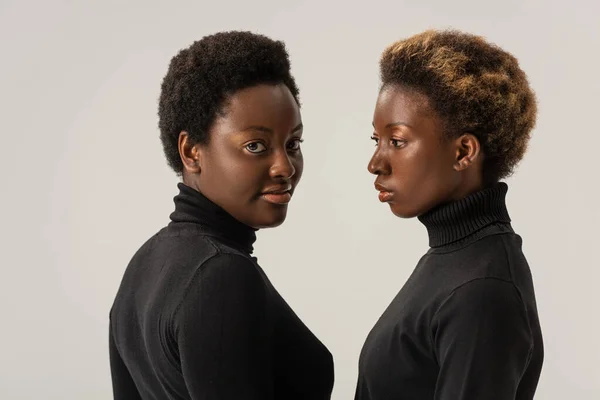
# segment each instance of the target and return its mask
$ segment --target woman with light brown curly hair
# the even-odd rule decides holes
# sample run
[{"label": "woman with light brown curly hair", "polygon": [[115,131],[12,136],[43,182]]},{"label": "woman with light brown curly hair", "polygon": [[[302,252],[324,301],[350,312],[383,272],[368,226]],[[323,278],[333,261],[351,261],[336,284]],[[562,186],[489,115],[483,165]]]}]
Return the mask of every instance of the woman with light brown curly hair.
[{"label": "woman with light brown curly hair", "polygon": [[376,149],[367,169],[374,174],[380,201],[388,204],[394,215],[404,218],[417,217],[427,227],[430,249],[419,262],[409,279],[368,335],[360,357],[356,400],[524,400],[533,398],[543,363],[543,344],[531,273],[521,249],[522,240],[512,229],[505,202],[508,186],[501,180],[509,175],[524,155],[536,115],[536,99],[515,57],[480,37],[455,31],[427,31],[391,45],[383,53],[380,63],[382,85],[375,108],[373,124]]}]

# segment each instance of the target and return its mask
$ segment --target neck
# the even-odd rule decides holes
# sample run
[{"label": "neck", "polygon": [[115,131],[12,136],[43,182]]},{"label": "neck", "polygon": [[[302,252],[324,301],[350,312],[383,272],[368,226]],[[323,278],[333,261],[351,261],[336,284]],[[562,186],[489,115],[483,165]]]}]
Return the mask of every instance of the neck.
[{"label": "neck", "polygon": [[465,171],[463,171],[463,175],[461,179],[462,183],[459,188],[455,191],[451,197],[451,201],[457,201],[467,197],[472,194],[483,190],[487,187],[495,186],[494,184],[486,186],[484,184],[479,173],[474,172],[479,170],[476,168],[470,168]]},{"label": "neck", "polygon": [[176,224],[187,223],[196,225],[208,234],[214,236],[227,243],[251,255],[253,248],[253,244],[256,239],[256,229],[250,227],[238,221],[218,205],[214,203],[197,190],[183,183],[179,183],[178,186],[180,193],[174,198],[175,206],[175,210],[171,215],[172,224]]},{"label": "neck", "polygon": [[497,183],[489,187],[471,193],[464,197],[436,207],[420,216],[419,220],[426,226],[431,247],[441,247],[461,240],[494,223],[510,223],[510,218],[505,203],[505,198],[508,188],[505,183]]}]

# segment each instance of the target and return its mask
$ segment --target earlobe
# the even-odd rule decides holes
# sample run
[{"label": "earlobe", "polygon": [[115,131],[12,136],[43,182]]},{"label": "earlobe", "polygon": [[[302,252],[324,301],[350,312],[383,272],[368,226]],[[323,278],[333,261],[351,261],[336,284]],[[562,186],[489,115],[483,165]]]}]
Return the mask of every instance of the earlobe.
[{"label": "earlobe", "polygon": [[457,161],[454,167],[455,170],[457,171],[461,171],[465,170],[470,166],[472,162],[470,158],[466,156]]},{"label": "earlobe", "polygon": [[191,141],[189,134],[185,131],[181,131],[179,135],[178,142],[178,148],[183,167],[188,173],[196,174],[200,173],[200,153],[198,150],[198,146]]}]

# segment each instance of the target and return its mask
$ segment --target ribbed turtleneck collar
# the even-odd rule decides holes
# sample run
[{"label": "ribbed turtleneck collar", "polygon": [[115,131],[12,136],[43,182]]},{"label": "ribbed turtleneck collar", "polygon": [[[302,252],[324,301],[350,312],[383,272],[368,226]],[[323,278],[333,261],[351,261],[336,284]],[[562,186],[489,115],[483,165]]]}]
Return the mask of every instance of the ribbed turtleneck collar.
[{"label": "ribbed turtleneck collar", "polygon": [[510,223],[510,218],[504,202],[508,187],[505,183],[499,182],[493,186],[471,194],[460,200],[444,204],[433,209],[418,217],[421,222],[427,227],[430,247],[439,247],[447,245],[465,238],[487,226],[496,223]]},{"label": "ribbed turtleneck collar", "polygon": [[239,249],[247,252],[251,254],[253,250],[253,244],[256,240],[255,229],[248,226],[238,221],[223,209],[196,190],[180,182],[178,185],[180,192],[174,199],[175,211],[169,216],[173,223],[193,223],[198,224],[211,235],[215,236]]}]

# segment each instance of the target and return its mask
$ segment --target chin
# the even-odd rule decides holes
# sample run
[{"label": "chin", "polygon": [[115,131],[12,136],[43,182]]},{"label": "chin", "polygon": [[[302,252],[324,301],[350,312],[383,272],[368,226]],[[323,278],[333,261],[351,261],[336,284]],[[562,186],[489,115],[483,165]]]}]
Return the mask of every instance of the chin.
[{"label": "chin", "polygon": [[411,210],[400,206],[399,204],[395,203],[390,203],[389,205],[391,210],[394,215],[400,218],[407,219],[413,218],[418,216],[420,212],[413,210]]},{"label": "chin", "polygon": [[279,210],[274,210],[266,215],[262,215],[254,221],[252,226],[256,229],[274,228],[279,226],[283,224],[286,218],[287,214],[287,207],[283,208],[283,207]]}]

